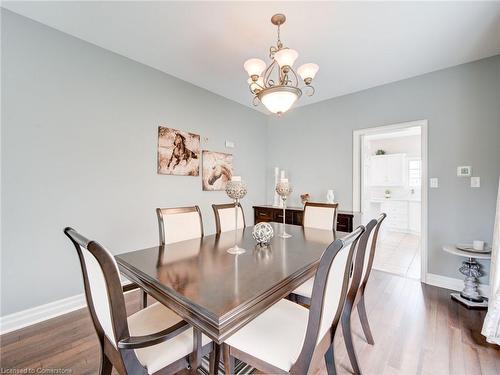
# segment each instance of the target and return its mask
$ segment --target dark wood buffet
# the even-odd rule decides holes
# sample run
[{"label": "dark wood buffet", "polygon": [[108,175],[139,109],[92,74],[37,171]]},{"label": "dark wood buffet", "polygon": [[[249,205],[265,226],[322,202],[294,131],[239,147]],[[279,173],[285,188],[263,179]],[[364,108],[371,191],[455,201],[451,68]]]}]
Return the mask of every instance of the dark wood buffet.
[{"label": "dark wood buffet", "polygon": [[[267,205],[259,205],[257,206],[253,206],[254,212],[254,218],[255,224],[262,222],[283,222],[283,208]],[[336,230],[344,232],[352,232],[354,227],[354,222],[357,216],[355,212],[347,211],[337,211],[337,223]],[[303,207],[286,207],[286,216],[285,221],[287,224],[298,225],[302,225],[303,219]]]}]

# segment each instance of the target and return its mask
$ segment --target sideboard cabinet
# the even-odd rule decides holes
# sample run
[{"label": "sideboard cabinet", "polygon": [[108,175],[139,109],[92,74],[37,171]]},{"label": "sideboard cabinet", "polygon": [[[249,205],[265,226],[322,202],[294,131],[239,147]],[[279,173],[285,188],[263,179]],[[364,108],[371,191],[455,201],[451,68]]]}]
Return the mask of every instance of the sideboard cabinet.
[{"label": "sideboard cabinet", "polygon": [[[254,212],[254,218],[255,224],[262,222],[276,222],[283,223],[283,210],[282,208],[266,205],[260,205],[258,206],[253,206]],[[356,213],[348,211],[337,211],[337,223],[336,230],[344,232],[352,232],[353,230]],[[303,207],[286,207],[285,221],[287,224],[298,225],[302,225],[303,221]]]}]

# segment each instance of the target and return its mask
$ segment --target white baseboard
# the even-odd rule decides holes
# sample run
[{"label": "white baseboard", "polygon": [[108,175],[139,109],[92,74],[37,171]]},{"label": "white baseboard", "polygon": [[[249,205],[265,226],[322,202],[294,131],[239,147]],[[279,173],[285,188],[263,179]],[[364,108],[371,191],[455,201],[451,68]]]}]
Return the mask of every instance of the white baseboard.
[{"label": "white baseboard", "polygon": [[84,294],[77,295],[28,309],[8,315],[0,317],[0,334],[3,334],[17,330],[46,320],[55,317],[71,312],[86,306]]},{"label": "white baseboard", "polygon": [[[440,275],[429,273],[427,273],[425,283],[431,285],[452,290],[459,291],[463,290],[464,285],[464,281],[461,279],[452,278]],[[490,293],[490,289],[489,285],[483,284],[479,284],[479,290],[482,295],[489,298]]]},{"label": "white baseboard", "polygon": [[[77,310],[86,306],[85,296],[83,293],[77,295],[59,300],[4,316],[0,316],[0,335],[20,329],[49,319]],[[123,287],[131,282],[124,277],[121,277],[121,283]]]}]

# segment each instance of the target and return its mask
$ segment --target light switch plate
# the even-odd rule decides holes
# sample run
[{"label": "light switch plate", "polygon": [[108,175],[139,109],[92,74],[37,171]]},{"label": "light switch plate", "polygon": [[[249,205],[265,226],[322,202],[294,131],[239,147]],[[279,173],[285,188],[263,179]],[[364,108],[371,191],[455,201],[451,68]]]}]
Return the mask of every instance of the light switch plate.
[{"label": "light switch plate", "polygon": [[474,188],[479,188],[480,186],[480,177],[471,177],[471,187]]},{"label": "light switch plate", "polygon": [[472,175],[472,167],[470,166],[461,166],[457,167],[457,176],[460,177],[468,177]]},{"label": "light switch plate", "polygon": [[235,146],[234,142],[232,141],[230,141],[226,140],[225,143],[226,148],[234,148]]},{"label": "light switch plate", "polygon": [[438,178],[430,178],[430,188],[437,188],[439,187]]}]

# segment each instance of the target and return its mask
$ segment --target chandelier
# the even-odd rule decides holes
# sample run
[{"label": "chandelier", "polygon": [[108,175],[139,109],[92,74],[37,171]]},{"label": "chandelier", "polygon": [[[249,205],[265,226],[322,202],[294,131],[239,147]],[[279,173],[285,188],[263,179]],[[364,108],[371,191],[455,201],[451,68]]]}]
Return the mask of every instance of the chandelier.
[{"label": "chandelier", "polygon": [[260,101],[271,112],[280,116],[291,108],[296,101],[302,96],[302,91],[299,87],[300,83],[298,76],[299,74],[305,85],[304,90],[308,96],[312,96],[315,91],[311,83],[319,69],[319,65],[312,63],[306,63],[297,68],[297,72],[293,69],[293,65],[298,56],[298,51],[283,46],[280,37],[280,27],[286,20],[285,14],[275,14],[271,19],[272,23],[277,26],[277,41],[276,46],[271,46],[269,50],[269,57],[272,61],[268,67],[262,59],[254,58],[247,60],[244,64],[244,68],[247,72],[250,78],[248,80],[249,88],[254,96],[253,101],[254,106],[258,106]]}]

